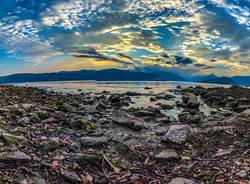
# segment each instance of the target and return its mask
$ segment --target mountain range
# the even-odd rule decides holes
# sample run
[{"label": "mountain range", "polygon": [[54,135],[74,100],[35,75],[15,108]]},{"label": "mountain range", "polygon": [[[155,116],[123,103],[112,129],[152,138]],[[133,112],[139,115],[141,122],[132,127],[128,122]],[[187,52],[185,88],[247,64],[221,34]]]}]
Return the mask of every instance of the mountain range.
[{"label": "mountain range", "polygon": [[237,85],[250,86],[250,76],[245,76],[223,77],[219,77],[213,74],[207,75],[201,75],[190,77],[181,76],[180,74],[173,72],[163,70],[159,71],[156,70],[151,72],[147,71],[130,70],[108,69],[103,70],[91,70],[69,71],[65,71],[54,73],[42,73],[36,74],[32,73],[14,74],[6,76],[0,77],[0,83],[14,83],[35,82],[58,81],[68,81],[85,80],[108,81],[183,81],[194,82],[209,83],[222,84]]}]

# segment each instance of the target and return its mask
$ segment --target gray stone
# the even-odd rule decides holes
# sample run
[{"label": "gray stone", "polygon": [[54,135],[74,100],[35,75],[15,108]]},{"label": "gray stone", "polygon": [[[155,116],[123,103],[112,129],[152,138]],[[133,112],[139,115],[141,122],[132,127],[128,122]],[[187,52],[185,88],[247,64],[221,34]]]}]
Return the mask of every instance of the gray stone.
[{"label": "gray stone", "polygon": [[23,162],[30,161],[31,159],[31,157],[24,153],[20,151],[17,151],[13,152],[1,152],[0,155],[0,162],[10,162],[14,161]]},{"label": "gray stone", "polygon": [[202,183],[198,183],[192,180],[184,178],[176,178],[172,179],[169,183],[170,184],[200,184]]},{"label": "gray stone", "polygon": [[176,151],[171,149],[166,149],[168,150],[161,151],[161,152],[156,154],[155,156],[154,154],[154,158],[162,160],[170,160],[177,159],[179,157]]},{"label": "gray stone", "polygon": [[186,142],[188,138],[192,136],[192,128],[188,125],[171,125],[167,133],[163,136],[162,141],[167,142],[172,142],[178,144],[182,144]]},{"label": "gray stone", "polygon": [[188,94],[184,94],[182,98],[183,98],[183,102],[190,108],[198,108],[200,106],[200,102],[198,100],[197,96],[192,93],[186,93]]},{"label": "gray stone", "polygon": [[107,140],[105,138],[101,137],[82,137],[80,141],[81,145],[86,146],[102,146],[106,144],[107,144]]},{"label": "gray stone", "polygon": [[54,118],[52,117],[47,119],[46,119],[41,122],[41,123],[45,124],[49,124],[56,123],[58,121]]},{"label": "gray stone", "polygon": [[242,178],[247,178],[248,176],[247,172],[244,170],[241,171],[237,174]]},{"label": "gray stone", "polygon": [[17,125],[24,126],[25,126],[31,123],[30,118],[28,117],[25,117],[21,118],[20,121],[19,119],[17,123],[19,124]]},{"label": "gray stone", "polygon": [[144,124],[145,124],[143,120],[139,118],[132,116],[128,114],[124,113],[123,112],[114,110],[111,115],[111,119],[112,121],[121,125],[126,126],[134,130],[139,131],[143,129],[144,128]]},{"label": "gray stone", "polygon": [[250,109],[246,109],[248,110],[245,110],[240,114],[244,117],[250,117]]}]

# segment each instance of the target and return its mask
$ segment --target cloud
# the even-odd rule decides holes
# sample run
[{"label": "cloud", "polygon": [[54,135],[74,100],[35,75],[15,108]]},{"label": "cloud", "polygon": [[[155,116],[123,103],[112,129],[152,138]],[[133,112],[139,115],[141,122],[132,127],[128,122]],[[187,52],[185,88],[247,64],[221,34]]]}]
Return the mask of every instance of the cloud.
[{"label": "cloud", "polygon": [[9,3],[3,2],[4,8],[0,8],[0,47],[4,49],[4,54],[25,62],[47,66],[47,64],[53,65],[54,58],[74,63],[75,68],[78,60],[82,69],[85,59],[87,68],[92,60],[94,67],[99,60],[101,64],[108,63],[112,66],[117,65],[124,67],[137,67],[147,65],[159,65],[163,67],[178,67],[183,69],[198,70],[204,73],[208,72],[229,73],[238,67],[237,71],[245,74],[249,72],[250,48],[250,1],[243,2],[236,0],[210,0],[206,1],[198,0],[76,0],[32,1],[25,3],[13,0]]}]

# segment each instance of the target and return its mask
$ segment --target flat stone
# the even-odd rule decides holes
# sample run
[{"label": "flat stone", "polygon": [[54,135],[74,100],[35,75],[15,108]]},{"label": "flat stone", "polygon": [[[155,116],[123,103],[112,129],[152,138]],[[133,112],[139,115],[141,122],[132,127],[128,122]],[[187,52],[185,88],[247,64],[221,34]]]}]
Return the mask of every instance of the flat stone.
[{"label": "flat stone", "polygon": [[161,152],[156,154],[155,156],[154,154],[154,158],[162,160],[170,160],[177,159],[179,157],[176,151],[172,149],[166,149],[168,150],[161,151]]},{"label": "flat stone", "polygon": [[191,126],[187,125],[171,125],[169,129],[165,135],[163,136],[162,141],[166,142],[170,142],[168,141],[178,144],[182,144],[186,142],[188,138],[192,136],[192,130]]},{"label": "flat stone", "polygon": [[139,131],[143,129],[144,128],[144,124],[145,124],[143,120],[141,119],[130,115],[122,112],[120,111],[114,110],[111,115],[111,119],[112,121],[121,125],[126,126],[134,130]]},{"label": "flat stone", "polygon": [[170,184],[200,184],[202,183],[198,183],[192,180],[184,178],[176,178],[172,179],[169,183]]},{"label": "flat stone", "polygon": [[0,129],[0,140],[5,144],[15,144],[19,142],[25,141],[26,139],[25,137],[21,136],[16,136],[6,132],[5,130]]},{"label": "flat stone", "polygon": [[86,146],[94,146],[92,147],[97,146],[102,146],[106,144],[107,144],[107,140],[103,137],[82,137],[80,141],[81,145]]},{"label": "flat stone", "polygon": [[46,119],[41,122],[43,124],[49,124],[57,122],[58,121],[54,118],[53,117]]},{"label": "flat stone", "polygon": [[31,157],[24,153],[20,151],[17,151],[13,152],[4,152],[0,153],[0,162],[10,162],[14,161],[23,162],[30,161],[31,159]]},{"label": "flat stone", "polygon": [[248,110],[245,110],[240,114],[244,117],[250,117],[250,109],[246,109]]}]

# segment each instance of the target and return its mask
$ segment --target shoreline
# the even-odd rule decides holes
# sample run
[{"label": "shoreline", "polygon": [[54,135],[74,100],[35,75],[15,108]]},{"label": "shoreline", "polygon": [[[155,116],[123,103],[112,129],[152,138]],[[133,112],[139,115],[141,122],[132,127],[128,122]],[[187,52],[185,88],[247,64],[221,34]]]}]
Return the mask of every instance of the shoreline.
[{"label": "shoreline", "polygon": [[[63,94],[34,87],[21,87],[1,85],[0,90],[0,168],[0,183],[22,182],[29,181],[36,183],[96,183],[134,183],[138,182],[145,183],[175,183],[179,182],[202,183],[239,183],[239,181],[250,181],[250,149],[249,144],[250,138],[250,89],[241,87],[233,87],[225,88],[219,87],[213,88],[193,87],[173,89],[162,92],[144,94],[135,92],[114,93],[106,91],[99,93],[85,93],[81,91],[77,94]],[[132,105],[137,100],[143,98],[158,105],[137,107]],[[169,116],[165,113],[174,109],[177,114],[178,119]],[[210,109],[207,115],[203,110],[204,105]],[[149,91],[155,89],[144,89]]]}]

